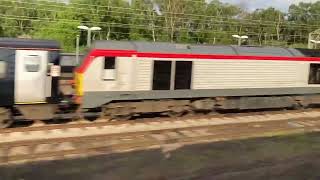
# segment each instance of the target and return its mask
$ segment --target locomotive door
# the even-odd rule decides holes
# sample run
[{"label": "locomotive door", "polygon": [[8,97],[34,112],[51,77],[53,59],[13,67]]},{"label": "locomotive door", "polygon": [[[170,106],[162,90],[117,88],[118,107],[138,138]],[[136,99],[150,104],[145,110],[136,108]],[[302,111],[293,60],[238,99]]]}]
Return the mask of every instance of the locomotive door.
[{"label": "locomotive door", "polygon": [[47,67],[48,55],[47,51],[22,50],[17,50],[16,53],[15,77],[15,103],[19,104],[26,103],[42,103],[46,101],[46,87]]}]

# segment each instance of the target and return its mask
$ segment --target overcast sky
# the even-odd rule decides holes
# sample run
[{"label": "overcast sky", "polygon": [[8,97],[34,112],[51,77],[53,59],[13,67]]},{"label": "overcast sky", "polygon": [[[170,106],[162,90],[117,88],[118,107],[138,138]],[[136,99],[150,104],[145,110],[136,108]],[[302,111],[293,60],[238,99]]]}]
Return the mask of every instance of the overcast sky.
[{"label": "overcast sky", "polygon": [[294,3],[305,2],[315,2],[320,0],[221,0],[219,1],[240,5],[243,7],[245,7],[249,10],[251,11],[258,8],[266,8],[271,6],[281,10],[283,11],[287,11],[290,5],[290,4]]}]

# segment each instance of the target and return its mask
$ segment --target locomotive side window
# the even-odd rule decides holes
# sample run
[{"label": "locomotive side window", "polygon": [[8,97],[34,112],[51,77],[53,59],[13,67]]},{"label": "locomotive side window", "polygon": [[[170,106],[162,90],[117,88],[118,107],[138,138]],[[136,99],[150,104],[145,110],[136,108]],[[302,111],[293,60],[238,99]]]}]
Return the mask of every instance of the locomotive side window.
[{"label": "locomotive side window", "polygon": [[27,72],[38,72],[40,71],[41,61],[41,57],[37,55],[27,55],[29,56],[25,56],[24,60],[25,68]]},{"label": "locomotive side window", "polygon": [[103,79],[106,80],[115,80],[116,78],[116,58],[114,57],[104,57],[104,62]]},{"label": "locomotive side window", "polygon": [[178,61],[176,62],[175,81],[175,90],[182,90],[191,89],[191,85],[192,71],[192,61]]},{"label": "locomotive side window", "polygon": [[153,84],[153,90],[170,90],[171,82],[171,70],[172,62],[170,61],[154,61]]},{"label": "locomotive side window", "polygon": [[320,84],[320,64],[316,64],[312,63],[311,65],[310,63],[309,79],[309,84]]},{"label": "locomotive side window", "polygon": [[7,62],[0,60],[0,79],[1,79],[5,78],[6,74],[6,63]]}]

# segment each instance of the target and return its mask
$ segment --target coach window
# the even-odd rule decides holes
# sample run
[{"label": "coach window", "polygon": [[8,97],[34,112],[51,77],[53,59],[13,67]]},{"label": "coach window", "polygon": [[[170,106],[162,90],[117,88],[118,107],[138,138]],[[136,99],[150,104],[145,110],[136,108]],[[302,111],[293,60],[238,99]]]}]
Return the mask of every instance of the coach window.
[{"label": "coach window", "polygon": [[2,60],[0,60],[0,79],[1,79],[5,78],[6,74],[6,62]]},{"label": "coach window", "polygon": [[37,55],[29,55],[24,58],[25,62],[25,68],[27,72],[38,72],[40,71],[41,61],[41,57]]},{"label": "coach window", "polygon": [[310,64],[309,80],[309,84],[320,84],[320,64],[316,64],[312,63],[313,64]]},{"label": "coach window", "polygon": [[116,57],[104,57],[104,64],[103,79],[106,80],[115,80],[116,78]]}]

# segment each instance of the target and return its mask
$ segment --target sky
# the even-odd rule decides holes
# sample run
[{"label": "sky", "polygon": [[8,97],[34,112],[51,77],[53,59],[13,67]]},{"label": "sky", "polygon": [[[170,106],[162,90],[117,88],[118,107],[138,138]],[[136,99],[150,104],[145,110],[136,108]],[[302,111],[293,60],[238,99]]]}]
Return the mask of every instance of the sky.
[{"label": "sky", "polygon": [[[219,0],[222,2],[234,4],[239,5],[244,8],[250,11],[252,11],[259,8],[263,8],[274,7],[284,12],[287,12],[289,8],[290,5],[294,3],[296,4],[300,2],[313,2],[320,1],[320,0]],[[207,2],[210,2],[212,0],[207,0]],[[132,0],[128,0],[129,2]]]},{"label": "sky", "polygon": [[290,5],[294,3],[305,2],[315,2],[320,0],[219,0],[222,2],[226,2],[228,3],[240,5],[242,7],[244,7],[250,11],[252,11],[258,8],[266,8],[271,6],[281,10],[282,11],[287,12]]}]

